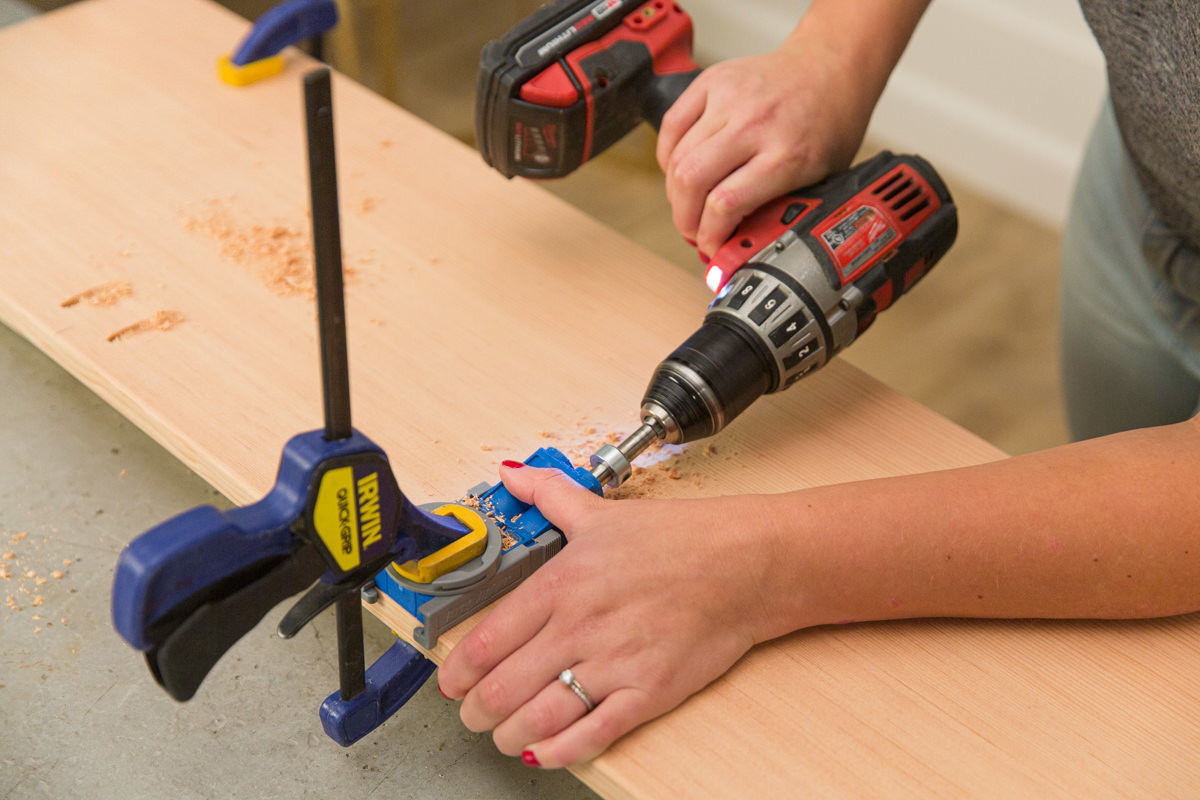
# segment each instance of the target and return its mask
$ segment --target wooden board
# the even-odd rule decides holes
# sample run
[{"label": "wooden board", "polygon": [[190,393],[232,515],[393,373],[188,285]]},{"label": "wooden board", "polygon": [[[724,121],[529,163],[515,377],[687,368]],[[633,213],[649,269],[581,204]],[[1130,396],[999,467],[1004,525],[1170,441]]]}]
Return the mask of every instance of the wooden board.
[{"label": "wooden board", "polygon": [[[91,0],[0,33],[0,315],[237,503],[258,499],[270,486],[285,439],[321,423],[314,310],[306,295],[282,296],[258,272],[303,263],[307,200],[299,77],[310,63],[295,55],[285,75],[245,90],[218,83],[212,61],[242,35],[244,22],[204,0]],[[388,451],[402,488],[417,502],[453,498],[479,481],[494,479],[497,462],[551,444],[582,454],[604,433],[628,431],[642,389],[656,362],[695,328],[709,295],[695,280],[531,185],[495,176],[470,150],[344,79],[336,80],[335,99],[347,264],[354,272],[347,290],[355,422]],[[927,621],[804,631],[755,649],[727,675],[669,715],[640,729],[575,774],[610,797],[947,796],[1187,796],[1200,786],[1199,622],[1193,617],[1126,624]],[[770,491],[975,463],[1001,456],[995,449],[844,364],[834,364],[785,395],[765,399],[715,441],[717,456],[694,447],[671,461],[686,479],[646,481],[661,496]],[[161,310],[181,315],[175,328],[109,337]],[[105,285],[111,302],[63,301]],[[399,631],[412,621],[384,608],[380,613]]]}]

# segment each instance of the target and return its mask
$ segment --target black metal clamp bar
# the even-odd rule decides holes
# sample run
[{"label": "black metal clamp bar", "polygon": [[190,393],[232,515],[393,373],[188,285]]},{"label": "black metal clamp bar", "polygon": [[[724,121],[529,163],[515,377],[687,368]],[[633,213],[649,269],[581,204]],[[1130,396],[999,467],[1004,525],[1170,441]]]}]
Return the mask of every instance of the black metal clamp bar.
[{"label": "black metal clamp bar", "polygon": [[[352,435],[345,309],[330,70],[322,67],[303,76],[316,286],[325,420],[325,439],[331,442],[348,438]],[[350,592],[339,598],[336,605],[340,694],[343,701],[348,701],[365,690],[365,661],[361,601],[358,592]]]}]

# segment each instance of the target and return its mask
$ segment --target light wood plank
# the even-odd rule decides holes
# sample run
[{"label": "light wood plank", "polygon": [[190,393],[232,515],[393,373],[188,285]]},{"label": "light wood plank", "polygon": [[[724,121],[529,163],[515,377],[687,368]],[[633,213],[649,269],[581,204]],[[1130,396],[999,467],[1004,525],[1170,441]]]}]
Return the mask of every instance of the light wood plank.
[{"label": "light wood plank", "polygon": [[[216,82],[211,61],[240,37],[244,23],[203,0],[91,0],[0,34],[0,270],[0,315],[236,502],[255,500],[269,488],[284,441],[321,423],[314,314],[308,299],[274,295],[247,265],[228,259],[201,222],[213,207],[230,212],[229,225],[305,229],[306,198],[299,76],[310,63],[297,55],[281,78],[239,91]],[[388,450],[402,488],[417,502],[450,498],[494,475],[497,463],[549,443],[579,450],[588,429],[626,431],[653,365],[696,326],[708,296],[696,281],[532,185],[491,174],[473,152],[343,78],[334,84],[347,262],[356,271],[348,290],[355,423]],[[674,712],[640,729],[575,774],[611,797],[942,796],[1187,796],[1200,784],[1199,620],[1193,617],[1124,624],[930,621],[804,631],[755,649],[728,674]],[[678,460],[696,479],[660,483],[656,490],[668,496],[768,491],[968,464],[1001,457],[998,451],[845,364],[835,364],[785,395],[764,400],[716,441],[717,458],[692,449]],[[114,281],[128,282],[133,294],[110,305],[59,305],[79,292]],[[184,315],[178,327],[106,341],[110,333],[165,309]],[[375,610],[401,633],[412,621],[387,607]]]}]

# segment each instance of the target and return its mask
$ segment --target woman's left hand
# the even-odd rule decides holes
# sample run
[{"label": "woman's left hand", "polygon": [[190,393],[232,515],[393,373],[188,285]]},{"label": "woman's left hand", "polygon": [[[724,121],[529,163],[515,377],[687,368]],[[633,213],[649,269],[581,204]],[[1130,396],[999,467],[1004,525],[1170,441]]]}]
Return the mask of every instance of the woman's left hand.
[{"label": "woman's left hand", "polygon": [[[474,731],[493,730],[498,749],[536,766],[561,767],[594,757],[632,728],[669,710],[725,672],[756,642],[779,634],[764,580],[770,568],[768,522],[761,497],[733,497],[698,500],[604,500],[585,490],[560,471],[520,466],[502,468],[503,483],[518,499],[535,504],[566,536],[570,544],[499,603],[492,613],[453,649],[439,671],[439,688],[447,698],[462,699],[461,718]],[[568,668],[596,706],[592,712],[558,676]]]}]

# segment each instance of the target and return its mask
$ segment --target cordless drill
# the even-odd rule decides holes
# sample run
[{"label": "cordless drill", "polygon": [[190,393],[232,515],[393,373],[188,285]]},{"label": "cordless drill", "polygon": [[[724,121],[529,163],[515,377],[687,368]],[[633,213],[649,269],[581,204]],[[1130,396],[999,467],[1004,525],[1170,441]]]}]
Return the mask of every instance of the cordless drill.
[{"label": "cordless drill", "polygon": [[[956,207],[941,178],[923,158],[884,152],[843,172],[774,200],[750,215],[708,262],[705,280],[717,295],[698,330],[658,366],[642,398],[640,426],[619,445],[605,445],[591,458],[591,473],[601,482],[617,487],[632,474],[631,461],[654,442],[685,443],[716,434],[764,393],[780,391],[829,361],[871,325],[877,316],[925,275],[953,244],[957,231]],[[482,50],[476,102],[477,146],[487,162],[508,177],[555,178],[569,174],[645,120],[657,129],[665,112],[700,72],[692,58],[692,23],[686,12],[669,0],[562,0],[545,6]]]}]

